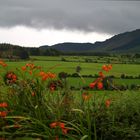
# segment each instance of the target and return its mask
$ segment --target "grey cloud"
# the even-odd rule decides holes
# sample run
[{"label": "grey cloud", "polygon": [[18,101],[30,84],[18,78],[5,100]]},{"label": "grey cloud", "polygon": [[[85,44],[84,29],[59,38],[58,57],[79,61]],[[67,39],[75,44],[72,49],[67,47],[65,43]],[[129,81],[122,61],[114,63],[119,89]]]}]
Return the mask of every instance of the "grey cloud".
[{"label": "grey cloud", "polygon": [[100,32],[113,34],[136,29],[140,27],[140,1],[115,1],[107,0],[109,1],[103,0],[98,1],[92,0],[37,0],[0,0],[0,27],[11,27],[19,25],[22,25],[39,29],[50,28],[61,29],[80,30],[86,32]]}]

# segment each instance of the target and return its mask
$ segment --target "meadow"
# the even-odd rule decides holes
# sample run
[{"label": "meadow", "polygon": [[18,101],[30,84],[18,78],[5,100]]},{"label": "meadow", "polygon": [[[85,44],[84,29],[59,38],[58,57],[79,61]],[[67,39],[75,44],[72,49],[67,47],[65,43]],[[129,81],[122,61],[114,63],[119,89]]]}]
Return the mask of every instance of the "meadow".
[{"label": "meadow", "polygon": [[[54,72],[54,73],[58,74],[62,72],[66,72],[68,74],[72,74],[76,73],[76,69],[78,65],[81,68],[80,73],[81,77],[84,75],[90,75],[94,76],[98,73],[97,72],[101,70],[102,65],[107,64],[108,59],[111,59],[113,64],[113,70],[108,73],[106,73],[106,76],[114,76],[114,83],[118,85],[122,85],[126,86],[128,85],[129,87],[134,84],[139,85],[140,85],[140,74],[139,69],[140,71],[140,66],[139,64],[131,63],[130,62],[128,58],[125,59],[126,64],[121,61],[118,60],[121,60],[117,57],[101,57],[101,58],[97,56],[57,56],[59,57],[53,56],[31,56],[31,59],[28,61],[11,62],[7,62],[9,69],[15,69],[15,67],[18,68],[26,64],[27,63],[34,63],[35,65],[39,65],[46,71]],[[88,86],[89,83],[95,79],[96,78],[90,77],[83,77],[81,80],[80,76],[76,77],[68,77],[67,79],[69,84],[72,86],[76,85],[76,88],[79,84],[79,86],[83,85]],[[85,62],[85,59],[96,60],[96,61],[99,60],[99,63],[91,62]],[[129,78],[121,78],[121,75],[130,76],[132,76]],[[116,60],[116,62],[121,62],[119,63],[113,63],[115,59]],[[138,61],[137,59],[134,61],[140,62],[138,58]]]},{"label": "meadow", "polygon": [[[117,61],[112,65],[107,63],[108,59],[100,59],[96,57],[96,61],[100,60],[100,63],[90,62],[85,62],[85,55],[80,57],[76,56],[50,57],[43,57],[33,56],[30,60],[24,61],[12,61],[10,60],[0,61],[0,73],[1,71],[0,80],[1,78],[0,87],[0,139],[3,140],[119,140],[140,140],[140,99],[139,88],[135,89],[131,89],[121,90],[117,87],[110,90],[105,90],[105,84],[112,84],[108,79],[105,82],[104,79],[110,76],[113,76],[113,86],[120,85],[140,85],[139,71],[140,65],[131,63],[127,60],[127,64],[120,62],[119,64]],[[68,77],[61,77],[57,76],[62,72],[67,73]],[[81,68],[79,72],[77,72],[77,65]],[[86,58],[95,59],[88,56]],[[76,72],[77,76],[73,76]],[[113,57],[113,60],[118,59]],[[89,88],[82,88],[85,86]],[[70,87],[76,87],[73,89]]]}]

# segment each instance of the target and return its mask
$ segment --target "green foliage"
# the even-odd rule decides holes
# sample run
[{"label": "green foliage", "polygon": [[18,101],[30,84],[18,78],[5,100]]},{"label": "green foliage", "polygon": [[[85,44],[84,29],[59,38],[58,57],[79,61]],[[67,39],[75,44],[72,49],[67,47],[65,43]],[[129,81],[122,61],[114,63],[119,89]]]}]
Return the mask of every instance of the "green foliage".
[{"label": "green foliage", "polygon": [[[93,89],[90,91],[84,90],[80,88],[79,91],[71,90],[70,91],[70,87],[65,78],[58,79],[56,76],[54,80],[53,74],[47,72],[52,69],[45,70],[46,79],[44,79],[44,69],[38,65],[34,65],[32,63],[24,65],[23,69],[16,68],[13,73],[17,75],[16,81],[7,84],[2,80],[9,77],[6,72],[10,71],[8,67],[3,67],[1,75],[1,80],[0,85],[1,89],[0,93],[0,112],[4,111],[8,112],[5,117],[0,116],[0,137],[8,139],[21,139],[24,137],[30,139],[51,140],[59,138],[59,139],[78,140],[76,139],[87,140],[107,140],[112,139],[116,140],[121,139],[131,139],[140,140],[140,97],[139,91],[135,92],[129,91],[122,92],[118,90],[114,91],[107,91],[103,90],[98,92]],[[107,84],[112,84],[108,78],[103,81]],[[5,102],[9,105],[6,107],[2,107],[2,102]],[[84,85],[86,81],[80,77]],[[89,83],[97,79],[89,79]],[[67,74],[63,72],[59,75]]]}]

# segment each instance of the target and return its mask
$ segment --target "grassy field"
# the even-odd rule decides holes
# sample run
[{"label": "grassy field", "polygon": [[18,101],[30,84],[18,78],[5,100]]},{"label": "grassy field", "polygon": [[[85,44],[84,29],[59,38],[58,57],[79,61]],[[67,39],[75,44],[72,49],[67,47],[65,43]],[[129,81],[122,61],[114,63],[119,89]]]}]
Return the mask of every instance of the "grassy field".
[{"label": "grassy field", "polygon": [[[82,68],[81,73],[82,75],[86,75],[93,74],[91,75],[97,74],[97,71],[100,71],[103,64],[101,63],[89,63],[81,62],[71,62],[55,61],[39,61],[33,60],[35,61],[29,61],[23,62],[25,61],[19,62],[7,62],[7,65],[8,63],[10,69],[13,69],[17,67],[19,68],[27,63],[31,62],[35,64],[35,65],[39,65],[43,67],[44,70],[53,72],[58,73],[63,71],[71,74],[76,72],[76,67],[79,66]],[[109,75],[115,75],[116,77],[120,77],[121,74],[131,75],[132,76],[136,76],[140,75],[139,69],[140,71],[140,65],[134,64],[113,64],[113,70],[106,74]]]},{"label": "grassy field", "polygon": [[[71,86],[79,87],[79,88],[83,86],[87,86],[96,79],[94,78],[77,78],[69,77],[68,79],[67,77],[68,84]],[[130,85],[135,84],[140,85],[140,79],[113,79],[113,83],[116,85],[125,85],[132,86]]]},{"label": "grassy field", "polygon": [[[100,59],[96,56],[97,57],[88,56],[90,57],[84,56],[80,57],[76,56],[65,56],[64,58],[69,61],[61,61],[62,57],[40,56],[32,56],[30,61],[23,61],[11,62],[7,62],[8,66],[9,66],[8,69],[12,70],[10,69],[20,68],[27,63],[33,63],[40,66],[46,71],[48,71],[53,72],[57,74],[61,72],[65,72],[69,74],[77,73],[76,72],[76,67],[79,66],[81,67],[80,75],[93,75],[98,74],[97,72],[101,70],[102,65],[107,64],[105,63],[87,63],[83,60],[86,58],[90,58],[91,59],[95,58],[96,59]],[[109,75],[113,75],[118,78],[113,80],[115,84],[120,85],[126,85],[130,86],[133,84],[135,84],[140,85],[140,79],[120,79],[121,75],[124,74],[128,76],[132,76],[135,77],[140,75],[139,69],[140,71],[140,65],[136,64],[111,64],[113,65],[113,69],[108,73],[107,72],[104,74]],[[70,86],[80,87],[86,85],[84,86],[88,86],[90,82],[91,82],[95,79],[93,78],[75,78],[69,77],[67,80]],[[106,57],[105,57],[106,59],[108,58]]]},{"label": "grassy field", "polygon": [[[124,91],[118,90],[111,91],[105,90],[101,87],[96,90],[92,89],[88,90],[82,88],[70,90],[69,86],[74,86],[78,87],[87,86],[96,79],[92,78],[68,77],[66,85],[63,79],[55,88],[54,82],[58,77],[51,73],[46,73],[51,71],[57,74],[60,72],[65,72],[71,74],[76,72],[76,67],[79,66],[82,68],[81,75],[98,74],[104,63],[99,63],[71,62],[58,60],[54,57],[39,57],[40,60],[33,59],[29,61],[5,62],[9,65],[6,67],[3,66],[4,62],[1,61],[0,89],[0,139],[4,140],[13,139],[18,140],[22,139],[27,140],[74,140],[119,140],[117,139],[124,140],[130,139],[135,140],[140,140],[140,97],[139,90],[128,90]],[[140,66],[135,64],[113,64],[113,69],[108,72],[104,72],[105,75],[114,75],[115,77],[119,77],[123,74],[134,76],[138,76]],[[126,84],[128,85],[140,83],[140,79],[123,79],[115,78],[114,82],[118,84]],[[38,66],[41,66],[45,72],[43,74],[39,68],[32,65],[33,64],[26,65],[25,70],[20,68],[28,63],[33,63]],[[104,80],[103,76],[99,76],[100,80]],[[102,84],[99,80],[95,85]],[[3,76],[3,71],[7,75]],[[13,69],[15,73],[12,72]]]}]

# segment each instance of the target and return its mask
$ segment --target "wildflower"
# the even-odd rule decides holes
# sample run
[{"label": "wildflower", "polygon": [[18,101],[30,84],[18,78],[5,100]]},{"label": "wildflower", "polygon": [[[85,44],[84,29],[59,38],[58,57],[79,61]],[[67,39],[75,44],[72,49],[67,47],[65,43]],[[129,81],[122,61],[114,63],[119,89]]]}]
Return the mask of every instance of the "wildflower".
[{"label": "wildflower", "polygon": [[42,81],[46,81],[48,79],[48,75],[46,74],[45,73],[42,77]]},{"label": "wildflower", "polygon": [[8,104],[6,102],[2,102],[1,104],[0,102],[0,107],[4,107],[2,108],[8,107]]},{"label": "wildflower", "polygon": [[106,107],[108,108],[110,106],[111,102],[110,98],[109,100],[108,98],[105,102]]},{"label": "wildflower", "polygon": [[65,124],[60,122],[59,121],[59,126],[62,130],[63,129],[65,128]]},{"label": "wildflower", "polygon": [[41,75],[41,77],[45,75],[45,72],[41,71],[39,74],[40,77]]},{"label": "wildflower", "polygon": [[50,124],[51,129],[52,128],[55,128],[57,126],[58,122],[54,122]]},{"label": "wildflower", "polygon": [[91,82],[93,83],[90,83],[89,87],[93,89],[96,85],[96,82]]},{"label": "wildflower", "polygon": [[30,94],[33,96],[35,96],[35,93],[33,92]]},{"label": "wildflower", "polygon": [[100,89],[104,88],[103,87],[103,83],[102,82],[98,82],[97,84],[97,88]]},{"label": "wildflower", "polygon": [[20,68],[24,71],[26,71],[26,66],[24,66]]},{"label": "wildflower", "polygon": [[7,66],[6,62],[5,64],[3,60],[0,60],[0,64],[1,66],[6,67]]},{"label": "wildflower", "polygon": [[42,81],[46,81],[48,78],[52,78],[51,79],[56,77],[56,75],[50,72],[46,73],[42,71],[39,73],[40,78],[41,77],[42,77]]},{"label": "wildflower", "polygon": [[51,129],[52,128],[56,128],[54,127],[59,126],[61,128],[65,128],[65,124],[60,122],[54,122],[50,124]]},{"label": "wildflower", "polygon": [[70,129],[64,128],[62,130],[63,134],[67,134],[69,132],[66,132]]},{"label": "wildflower", "polygon": [[32,75],[32,70],[31,71],[30,69],[29,74]]},{"label": "wildflower", "polygon": [[52,128],[56,128],[57,126],[60,127],[63,133],[63,134],[67,134],[68,129],[66,127],[65,129],[65,124],[61,122],[54,122],[50,124],[51,129]]},{"label": "wildflower", "polygon": [[6,117],[7,115],[7,111],[0,111],[0,117]]},{"label": "wildflower", "polygon": [[112,64],[108,65],[108,69],[111,70],[112,69],[112,65],[110,65]]},{"label": "wildflower", "polygon": [[50,91],[54,91],[56,87],[54,86],[56,85],[51,85],[50,87]]},{"label": "wildflower", "polygon": [[102,71],[100,71],[99,74],[100,77],[103,78],[105,77]]},{"label": "wildflower", "polygon": [[17,81],[17,77],[14,72],[8,72],[5,76],[5,82],[8,84],[15,83]]},{"label": "wildflower", "polygon": [[108,72],[108,71],[112,69],[112,65],[111,64],[109,65],[103,65],[102,68],[103,70]]},{"label": "wildflower", "polygon": [[85,100],[85,101],[90,99],[92,95],[93,94],[89,94],[86,92],[85,91],[82,95],[83,100]]}]

